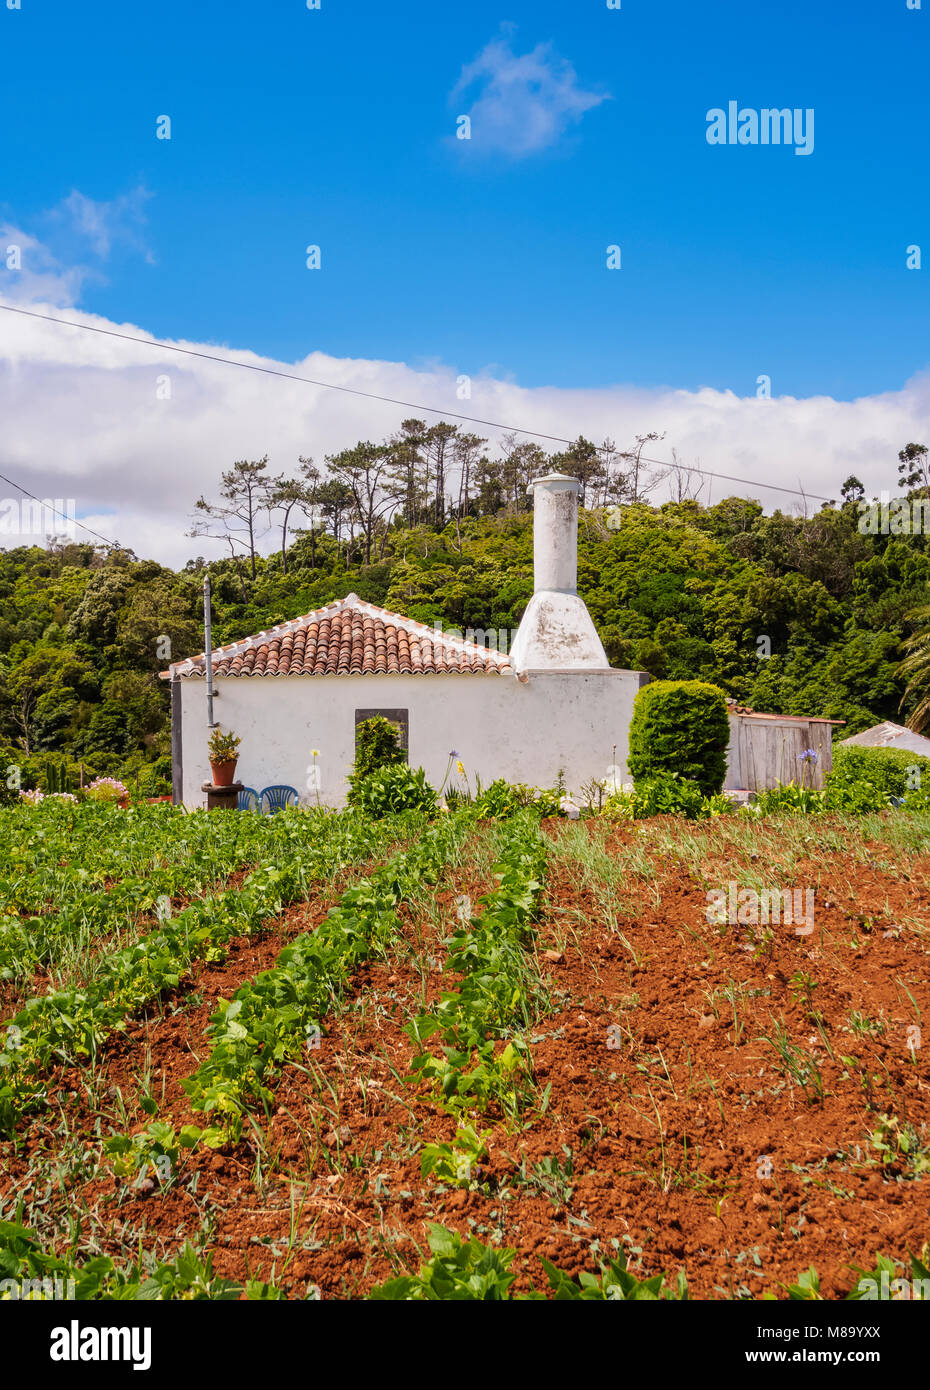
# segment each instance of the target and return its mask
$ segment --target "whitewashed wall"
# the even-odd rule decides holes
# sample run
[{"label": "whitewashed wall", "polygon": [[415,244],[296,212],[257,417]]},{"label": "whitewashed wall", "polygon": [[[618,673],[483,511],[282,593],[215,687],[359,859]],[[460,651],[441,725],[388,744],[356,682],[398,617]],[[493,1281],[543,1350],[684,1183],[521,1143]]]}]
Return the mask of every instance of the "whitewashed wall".
[{"label": "whitewashed wall", "polygon": [[[569,789],[607,773],[616,744],[616,761],[625,774],[629,727],[635,695],[648,677],[636,671],[530,672],[526,683],[504,675],[424,675],[222,678],[215,680],[217,722],[242,737],[237,779],[259,790],[274,783],[292,784],[309,804],[317,799],[307,787],[311,748],[320,750],[321,800],[328,805],[343,805],[355,752],[355,709],[407,709],[409,713],[409,763],[424,768],[431,784],[438,787],[446,771],[450,749],[456,750],[473,780],[477,771],[485,785],[498,777],[540,786],[552,786],[562,768]],[[201,785],[210,779],[207,743],[205,682],[180,680],[183,803],[193,808],[206,804]]]}]

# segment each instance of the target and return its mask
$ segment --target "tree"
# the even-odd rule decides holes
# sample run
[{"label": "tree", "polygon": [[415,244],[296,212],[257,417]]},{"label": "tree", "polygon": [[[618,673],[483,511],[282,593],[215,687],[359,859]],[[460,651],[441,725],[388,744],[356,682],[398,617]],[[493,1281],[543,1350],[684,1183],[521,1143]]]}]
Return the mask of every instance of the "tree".
[{"label": "tree", "polygon": [[[28,756],[38,741],[49,734],[49,719],[56,723],[55,710],[58,705],[69,705],[69,717],[75,711],[78,699],[92,698],[99,692],[94,670],[74,648],[41,643],[30,649],[4,657],[2,676],[9,721],[19,745]],[[50,732],[60,733],[59,727]],[[40,719],[44,727],[38,729]]]},{"label": "tree", "polygon": [[322,506],[322,487],[320,470],[314,465],[310,457],[300,456],[299,461],[305,487],[305,493],[299,504],[301,510],[310,522],[311,569],[316,569],[316,536],[323,523],[324,514]]},{"label": "tree", "polygon": [[500,464],[500,475],[505,502],[516,514],[530,510],[528,498],[530,482],[535,478],[543,475],[551,469],[549,455],[536,443],[528,440],[519,442],[513,432],[501,437],[505,452]]},{"label": "tree", "polygon": [[363,530],[365,563],[370,565],[373,539],[379,522],[394,503],[394,496],[382,487],[389,461],[389,448],[384,445],[375,445],[368,441],[361,441],[353,447],[327,457],[326,462],[335,479],[344,484],[351,494],[357,515]]},{"label": "tree", "polygon": [[455,440],[458,434],[458,426],[441,421],[425,431],[424,444],[427,474],[427,487],[432,482],[431,520],[435,527],[440,528],[445,525],[447,500],[446,495],[447,476],[450,458]]},{"label": "tree", "polygon": [[898,674],[906,679],[907,684],[900,703],[899,710],[911,703],[912,707],[908,720],[908,727],[920,734],[930,725],[930,605],[921,605],[908,616],[918,629],[902,644],[906,654],[898,669]]},{"label": "tree", "polygon": [[409,417],[401,423],[400,430],[389,438],[385,445],[388,463],[385,475],[387,485],[398,502],[400,519],[408,527],[413,528],[420,524],[428,505],[428,470],[425,455],[427,428],[425,421]]},{"label": "tree", "polygon": [[262,512],[268,510],[268,500],[277,480],[271,478],[268,473],[268,456],[253,461],[239,460],[221,476],[220,502],[208,503],[202,495],[195,504],[198,510],[219,524],[219,531],[209,531],[207,521],[197,521],[188,535],[195,538],[202,536],[224,540],[229,546],[231,555],[235,557],[239,546],[249,557],[252,581],[256,580],[256,543],[259,536],[259,518]]},{"label": "tree", "polygon": [[603,455],[597,447],[583,436],[579,436],[564,452],[555,454],[548,460],[548,467],[555,472],[561,472],[578,480],[581,485],[581,493],[580,502],[582,507],[588,506],[589,493],[596,493],[603,489],[606,479]]},{"label": "tree", "polygon": [[850,475],[843,484],[841,490],[841,495],[844,505],[849,503],[856,504],[865,498],[865,490],[863,485],[859,479],[854,475]]},{"label": "tree", "polygon": [[680,504],[689,500],[697,500],[703,490],[704,480],[697,469],[681,463],[676,448],[672,448],[672,463],[669,470],[673,476],[672,483],[673,499]]},{"label": "tree", "polygon": [[910,442],[898,454],[899,487],[916,490],[923,495],[930,495],[930,457],[927,446]]},{"label": "tree", "polygon": [[83,640],[99,648],[112,644],[116,638],[120,610],[131,584],[130,574],[124,568],[108,567],[95,573],[85,587],[80,601],[67,624],[66,634],[69,639]]},{"label": "tree", "polygon": [[458,473],[458,499],[455,509],[456,533],[461,551],[461,536],[459,525],[461,519],[469,514],[472,506],[471,493],[473,478],[482,456],[482,448],[488,441],[473,434],[459,431],[453,443],[453,460]]},{"label": "tree", "polygon": [[627,465],[627,484],[631,501],[635,503],[641,500],[657,487],[667,474],[667,470],[661,468],[658,472],[643,469],[643,451],[647,445],[660,441],[665,437],[664,433],[653,432],[636,436],[636,442],[634,446],[623,452],[619,456]]},{"label": "tree", "polygon": [[[287,536],[291,513],[297,508],[312,516],[313,492],[320,479],[319,469],[314,466],[312,458],[300,456],[301,478],[288,478],[281,476],[271,482],[267,496],[266,505],[270,518],[275,512],[280,513],[282,574],[287,574]],[[315,566],[315,550],[312,537],[312,562]]]}]

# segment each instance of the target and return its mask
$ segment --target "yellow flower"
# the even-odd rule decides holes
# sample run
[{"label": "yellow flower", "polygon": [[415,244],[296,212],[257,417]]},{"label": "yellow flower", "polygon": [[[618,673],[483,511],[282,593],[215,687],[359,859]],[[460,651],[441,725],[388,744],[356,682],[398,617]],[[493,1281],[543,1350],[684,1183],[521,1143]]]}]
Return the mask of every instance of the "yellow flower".
[{"label": "yellow flower", "polygon": [[458,774],[461,776],[465,776],[465,770],[462,761],[458,760],[456,765]]},{"label": "yellow flower", "polygon": [[314,749],[311,750],[311,755],[315,758],[319,756],[320,756],[319,751],[320,750]]}]

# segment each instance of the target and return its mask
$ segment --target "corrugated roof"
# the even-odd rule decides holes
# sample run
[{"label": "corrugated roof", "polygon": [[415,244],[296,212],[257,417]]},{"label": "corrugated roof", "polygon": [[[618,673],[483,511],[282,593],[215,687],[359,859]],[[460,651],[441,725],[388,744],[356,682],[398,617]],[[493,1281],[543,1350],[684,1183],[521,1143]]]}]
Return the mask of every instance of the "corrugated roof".
[{"label": "corrugated roof", "polygon": [[792,716],[774,713],[756,711],[749,706],[738,702],[732,697],[727,697],[728,714],[744,717],[755,720],[765,720],[811,724],[821,723],[839,726],[845,724],[845,720],[835,720],[817,716]]},{"label": "corrugated roof", "polygon": [[[493,674],[510,673],[509,657],[476,643],[448,636],[422,624],[362,601],[354,592],[347,597],[265,631],[217,649],[212,653],[214,677],[283,676],[313,676],[343,674],[434,674],[457,673]],[[171,665],[161,678],[204,678],[207,671],[204,653]]]}]

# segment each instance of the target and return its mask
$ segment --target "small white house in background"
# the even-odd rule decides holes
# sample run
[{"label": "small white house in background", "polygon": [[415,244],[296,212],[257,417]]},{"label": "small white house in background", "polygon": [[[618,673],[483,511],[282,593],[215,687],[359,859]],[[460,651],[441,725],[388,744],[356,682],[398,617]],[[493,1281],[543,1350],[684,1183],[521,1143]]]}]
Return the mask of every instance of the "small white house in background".
[{"label": "small white house in background", "polygon": [[[356,594],[212,652],[215,720],[241,737],[236,779],[258,790],[280,782],[295,787],[304,803],[342,806],[355,756],[357,726],[365,719],[381,714],[397,726],[411,766],[422,766],[432,786],[442,783],[453,750],[464,765],[474,790],[476,774],[485,785],[498,778],[550,788],[562,772],[567,788],[576,794],[590,779],[625,778],[629,727],[636,693],[650,679],[646,673],[612,669],[577,586],[577,480],[553,473],[534,482],[534,591],[509,653],[452,636],[360,600]],[[172,664],[161,676],[172,683],[173,800],[192,808],[206,805],[202,785],[210,780],[204,653]]]},{"label": "small white house in background", "polygon": [[899,749],[907,752],[930,758],[930,740],[906,727],[889,722],[884,722],[841,741],[843,746],[852,746]]}]

